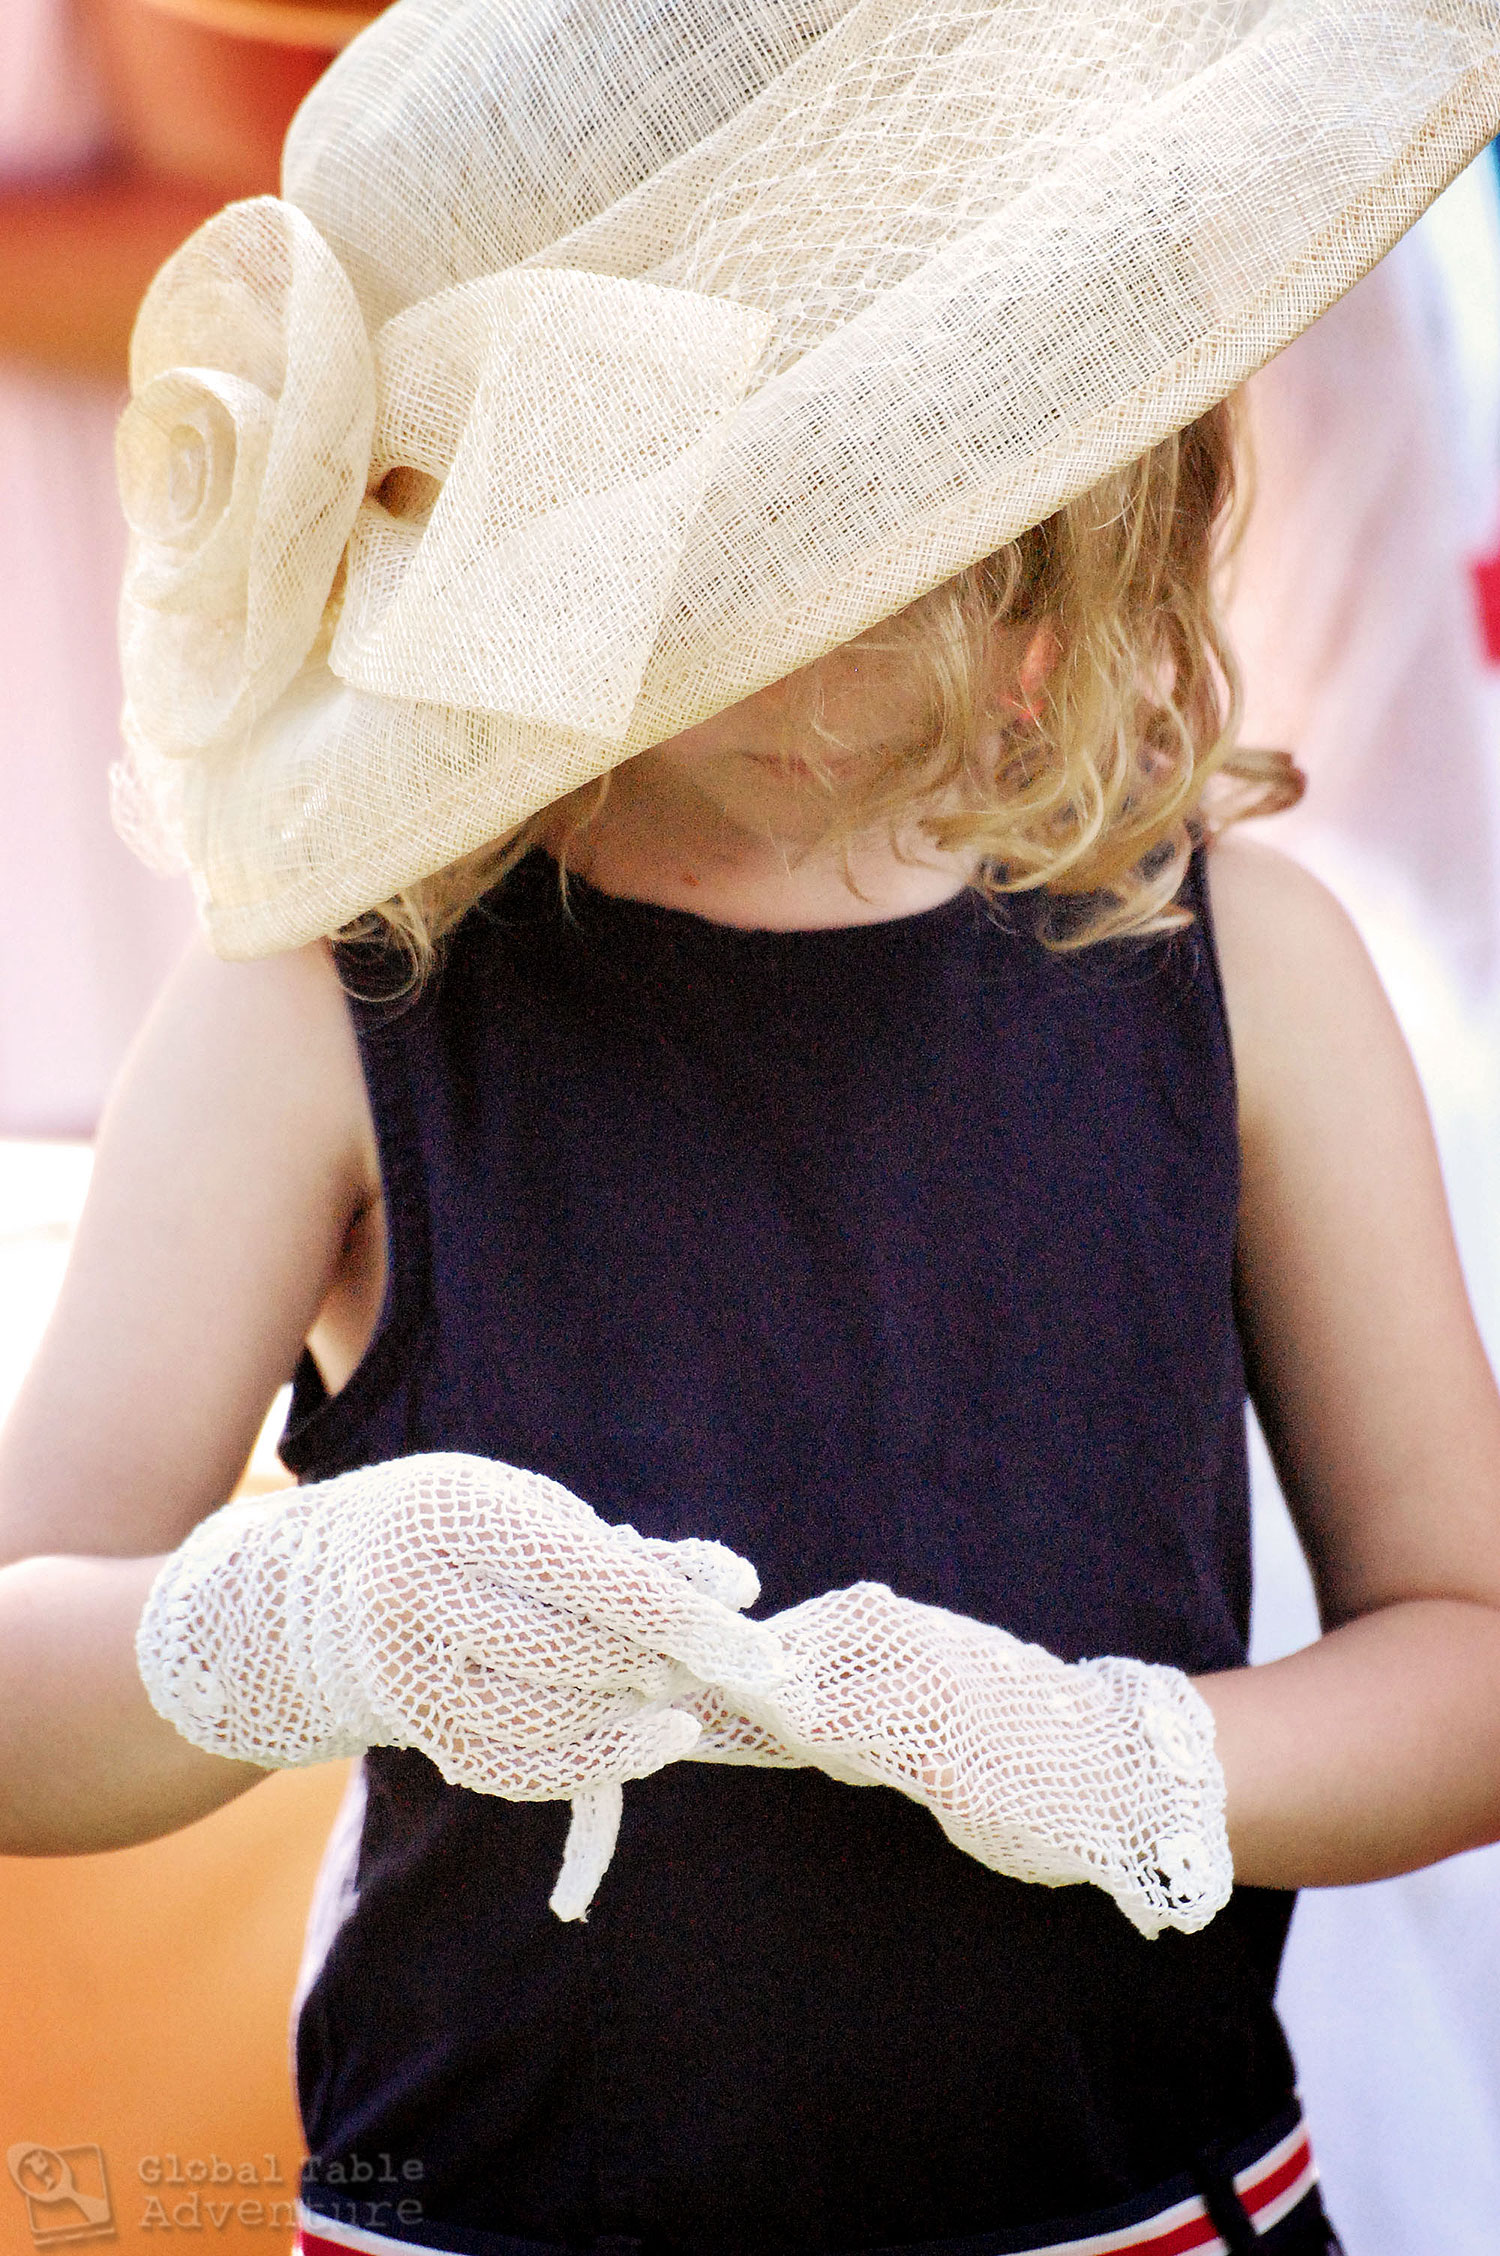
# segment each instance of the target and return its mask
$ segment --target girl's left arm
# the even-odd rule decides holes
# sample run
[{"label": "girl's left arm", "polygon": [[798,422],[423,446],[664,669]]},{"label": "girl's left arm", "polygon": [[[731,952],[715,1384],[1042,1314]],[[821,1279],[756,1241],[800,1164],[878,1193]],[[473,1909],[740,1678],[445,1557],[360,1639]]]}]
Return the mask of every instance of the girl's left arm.
[{"label": "girl's left arm", "polygon": [[1325,1635],[1307,1650],[1275,1663],[1198,1680],[1214,1714],[1229,1793],[1230,1835],[1238,1880],[1267,1886],[1332,1885],[1389,1876],[1500,1836],[1500,1399],[1466,1298],[1424,1099],[1395,1019],[1350,922],[1321,885],[1280,855],[1233,835],[1210,853],[1210,887],[1239,1085],[1243,1174],[1239,1251],[1240,1314],[1251,1392],[1315,1578]]}]

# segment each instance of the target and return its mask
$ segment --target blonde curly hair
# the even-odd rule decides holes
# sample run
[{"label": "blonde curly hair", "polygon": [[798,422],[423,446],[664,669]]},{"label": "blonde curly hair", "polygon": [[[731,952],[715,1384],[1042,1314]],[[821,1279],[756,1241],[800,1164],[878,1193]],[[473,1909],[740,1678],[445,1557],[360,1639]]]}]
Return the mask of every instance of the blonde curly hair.
[{"label": "blonde curly hair", "polygon": [[[972,857],[985,893],[1046,892],[1043,937],[1056,948],[1169,929],[1188,920],[1174,903],[1193,844],[1212,827],[1294,805],[1304,784],[1290,755],[1238,745],[1238,674],[1220,622],[1215,579],[1237,529],[1236,410],[1225,402],[848,647],[908,658],[930,714],[919,750],[876,748],[854,765],[822,766],[818,750],[836,742],[823,721],[815,668],[808,669],[807,733],[808,789],[824,794],[827,813],[819,844],[887,828]],[[396,942],[421,980],[447,931],[535,844],[585,832],[608,798],[608,776],[510,834],[401,893],[341,935]],[[1041,637],[1049,658],[1030,697],[996,685],[995,646],[999,635]]]}]

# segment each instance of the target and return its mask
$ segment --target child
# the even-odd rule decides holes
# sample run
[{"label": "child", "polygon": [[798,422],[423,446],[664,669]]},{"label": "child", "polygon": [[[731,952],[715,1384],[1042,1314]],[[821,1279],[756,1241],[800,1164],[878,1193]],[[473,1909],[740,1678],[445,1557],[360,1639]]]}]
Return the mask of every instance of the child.
[{"label": "child", "polygon": [[[1402,1870],[1500,1832],[1500,1407],[1465,1305],[1419,1093],[1373,976],[1332,903],[1277,857],[1216,835],[1233,807],[1285,804],[1287,764],[1238,751],[1209,575],[1233,480],[1227,387],[1349,279],[1494,123],[1497,44],[1491,11],[1025,10],[974,5],[515,10],[497,0],[405,0],[335,68],[292,134],[284,203],[229,212],[169,266],[143,311],[121,459],[136,547],[124,605],[133,817],[190,859],[218,946],[183,969],[115,1099],[68,1287],[5,1444],[5,1848],[94,1849],[188,1823],[278,1765],[370,1749],[320,1897],[296,2044],[308,2143],[302,2248],[466,2252],[1330,2248],[1272,1993],[1293,1889]],[[1306,1654],[1250,1671],[1243,1413],[1247,1376],[1316,1566],[1328,1635]],[[213,1514],[304,1340],[285,1452],[298,1492]]]}]

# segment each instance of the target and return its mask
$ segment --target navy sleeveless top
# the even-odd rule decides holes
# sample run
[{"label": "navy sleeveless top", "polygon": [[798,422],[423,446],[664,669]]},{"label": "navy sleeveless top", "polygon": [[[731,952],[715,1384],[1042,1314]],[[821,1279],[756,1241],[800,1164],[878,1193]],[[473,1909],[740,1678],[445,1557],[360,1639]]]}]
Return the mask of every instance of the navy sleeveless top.
[{"label": "navy sleeveless top", "polygon": [[[1244,1379],[1231,1299],[1238,1178],[1235,1090],[1198,861],[1184,893],[1197,921],[1179,935],[1048,952],[1023,904],[999,912],[968,891],[930,912],[846,930],[750,932],[598,893],[534,854],[467,916],[417,1002],[354,1002],[390,1219],[390,1285],[376,1339],[348,1386],[329,1400],[304,1362],[282,1456],[304,1479],[431,1448],[468,1450],[542,1470],[649,1535],[713,1535],[756,1563],[763,1615],[860,1578],[999,1624],[1068,1658],[1123,1653],[1202,1672],[1245,1662],[1249,1591]],[[1289,2104],[1294,2076],[1271,2001],[1291,1898],[1245,1889],[1202,1934],[1143,1940],[1099,1890],[1026,1887],[979,1866],[898,1793],[800,1773],[682,1764],[627,1788],[620,1845],[585,1925],[549,1913],[569,1812],[451,1789],[419,1753],[371,1752],[356,1897],[301,2012],[297,2046],[312,2198],[380,2156],[420,2184],[420,2239],[483,2250],[489,2233],[569,2246],[676,2252],[864,2249],[1007,2231],[1112,2205],[1173,2175],[1192,2151],[1251,2132]]]}]

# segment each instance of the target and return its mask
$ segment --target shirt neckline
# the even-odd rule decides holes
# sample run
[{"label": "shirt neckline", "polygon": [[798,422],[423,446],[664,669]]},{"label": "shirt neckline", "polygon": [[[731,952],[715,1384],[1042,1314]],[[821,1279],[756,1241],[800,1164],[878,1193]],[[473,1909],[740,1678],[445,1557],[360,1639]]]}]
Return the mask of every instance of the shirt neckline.
[{"label": "shirt neckline", "polygon": [[629,929],[670,949],[792,956],[923,949],[977,923],[1002,921],[1002,911],[976,887],[967,884],[947,899],[928,908],[857,924],[806,927],[741,926],[722,922],[689,909],[608,892],[570,872],[564,898],[553,857],[538,846],[503,882],[542,905],[549,896],[561,919],[586,936],[607,929]]}]

